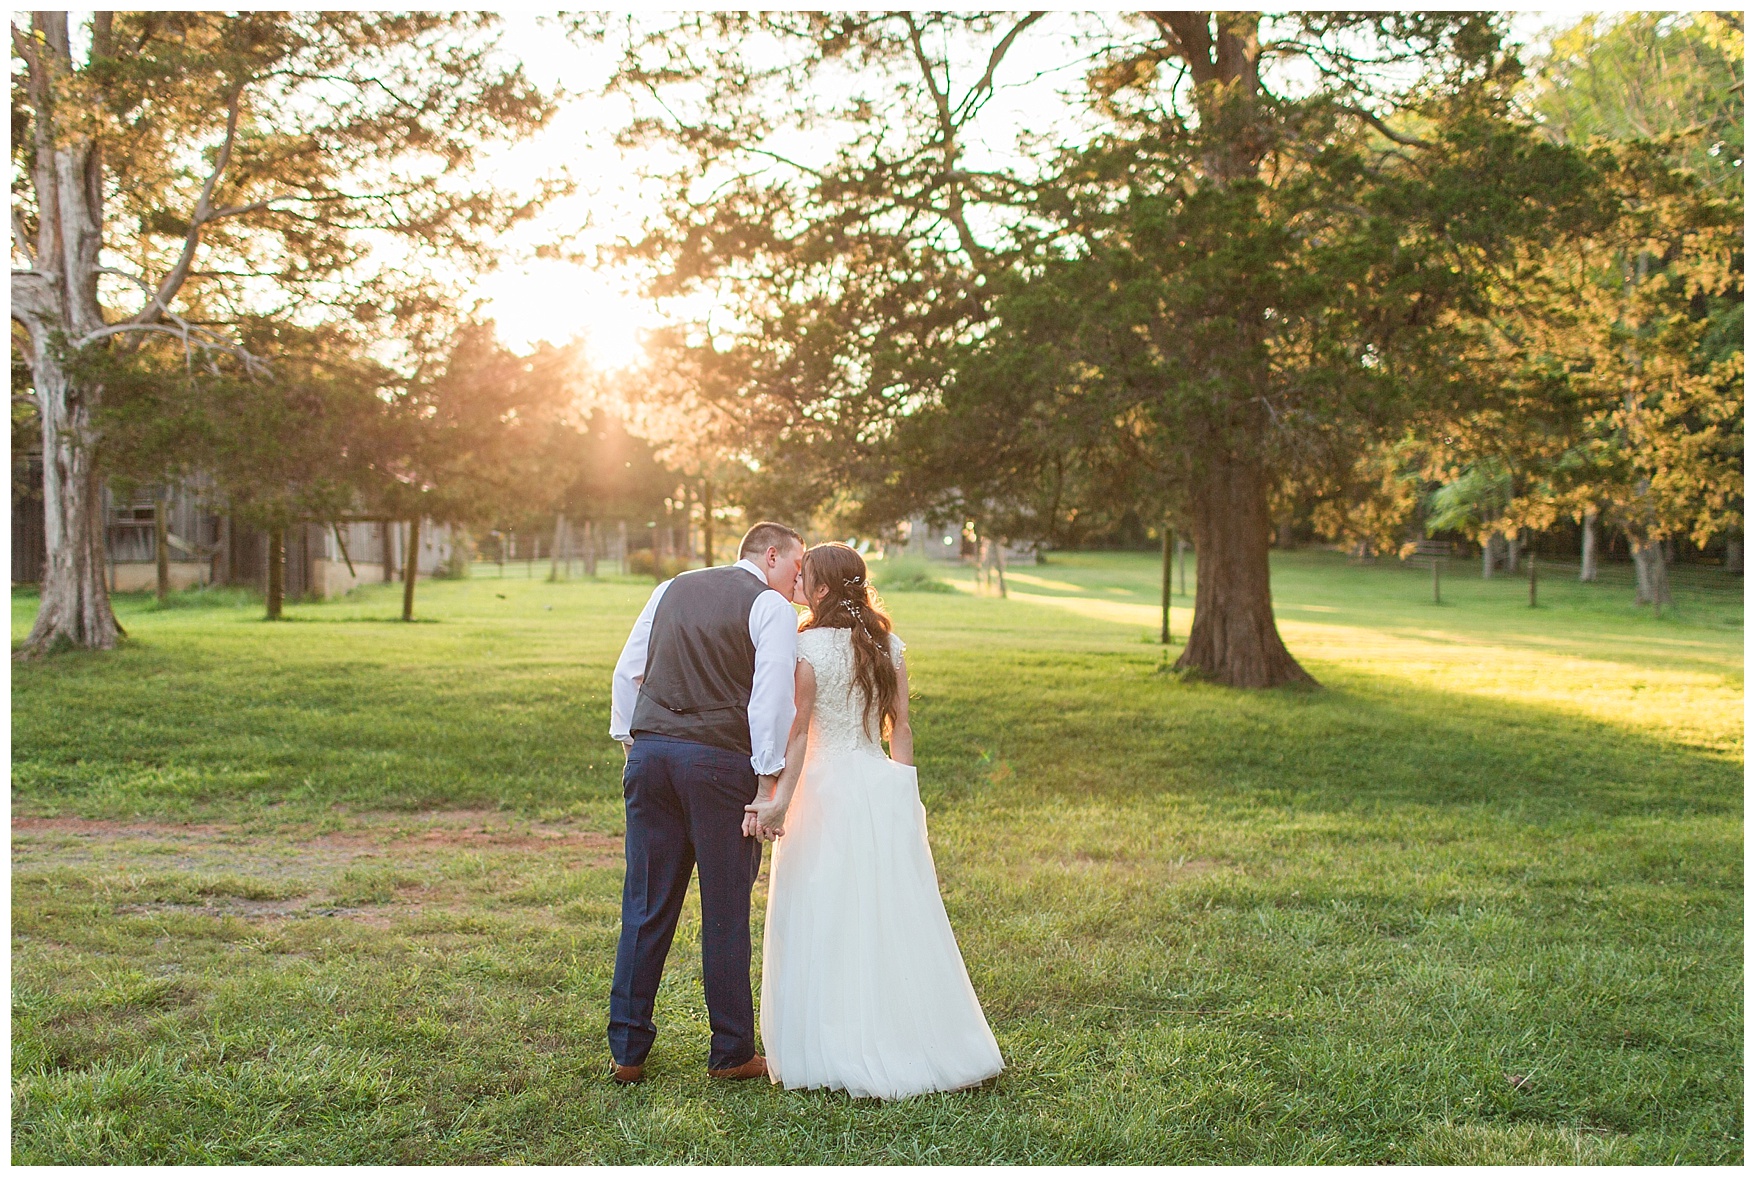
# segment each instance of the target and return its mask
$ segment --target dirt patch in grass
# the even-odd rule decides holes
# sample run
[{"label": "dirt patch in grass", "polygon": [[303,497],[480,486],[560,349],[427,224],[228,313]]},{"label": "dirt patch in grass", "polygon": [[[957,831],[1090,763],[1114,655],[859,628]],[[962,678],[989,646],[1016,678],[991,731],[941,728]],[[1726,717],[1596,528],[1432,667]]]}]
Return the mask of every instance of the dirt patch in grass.
[{"label": "dirt patch in grass", "polygon": [[266,834],[221,824],[127,821],[65,817],[14,817],[12,824],[14,838],[62,835],[79,840],[110,842],[137,841],[219,843],[234,845],[271,845],[339,851],[360,850],[388,851],[424,847],[471,848],[536,851],[583,850],[608,859],[620,859],[623,841],[619,836],[564,826],[511,820],[496,812],[463,810],[414,815],[354,815],[347,828],[314,834],[295,832]]},{"label": "dirt patch in grass", "polygon": [[82,838],[110,840],[178,837],[191,838],[215,838],[236,836],[237,830],[212,824],[145,822],[127,822],[114,820],[67,817],[27,817],[15,816],[12,820],[13,835],[67,834]]}]

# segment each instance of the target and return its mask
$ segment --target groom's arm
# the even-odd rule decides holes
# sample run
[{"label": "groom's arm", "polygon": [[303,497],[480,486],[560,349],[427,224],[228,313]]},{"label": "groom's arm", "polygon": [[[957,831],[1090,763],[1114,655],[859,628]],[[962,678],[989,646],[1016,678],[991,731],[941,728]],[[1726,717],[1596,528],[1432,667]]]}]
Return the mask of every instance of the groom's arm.
[{"label": "groom's arm", "polygon": [[[750,635],[755,648],[755,663],[748,714],[749,718],[752,768],[759,777],[775,778],[785,766],[786,747],[795,714],[794,693],[794,664],[796,660],[798,616],[791,604],[776,591],[767,591],[756,600],[749,616]],[[762,782],[765,789],[771,791],[772,780]]]},{"label": "groom's arm", "polygon": [[645,673],[651,629],[656,609],[671,581],[666,581],[656,587],[636,621],[615,666],[612,681],[610,735],[627,749],[632,739],[629,728],[637,694]]}]

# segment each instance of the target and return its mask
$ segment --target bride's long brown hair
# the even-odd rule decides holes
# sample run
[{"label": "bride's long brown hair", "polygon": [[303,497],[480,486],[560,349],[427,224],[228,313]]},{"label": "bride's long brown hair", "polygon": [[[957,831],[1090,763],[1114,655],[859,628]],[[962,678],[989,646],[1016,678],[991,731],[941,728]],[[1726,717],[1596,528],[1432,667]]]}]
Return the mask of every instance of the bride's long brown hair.
[{"label": "bride's long brown hair", "polygon": [[875,717],[881,738],[888,738],[898,714],[899,678],[890,652],[891,622],[869,581],[866,563],[857,551],[843,543],[833,542],[814,546],[804,553],[803,572],[807,599],[820,587],[829,590],[801,625],[801,630],[820,628],[850,629],[855,669],[853,685],[862,693],[864,704],[863,726],[869,736]]}]

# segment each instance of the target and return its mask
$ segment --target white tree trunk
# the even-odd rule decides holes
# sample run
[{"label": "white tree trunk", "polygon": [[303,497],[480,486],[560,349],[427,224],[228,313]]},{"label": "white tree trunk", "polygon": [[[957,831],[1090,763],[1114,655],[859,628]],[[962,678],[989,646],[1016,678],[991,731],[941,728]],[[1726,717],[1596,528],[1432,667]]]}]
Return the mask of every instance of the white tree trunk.
[{"label": "white tree trunk", "polygon": [[1629,541],[1636,574],[1636,603],[1642,605],[1652,604],[1661,606],[1673,603],[1668,583],[1667,570],[1661,541],[1649,539],[1639,540],[1629,536]]},{"label": "white tree trunk", "polygon": [[1581,552],[1581,562],[1579,579],[1584,582],[1594,582],[1597,578],[1597,524],[1598,518],[1596,510],[1589,510],[1584,513]]},{"label": "white tree trunk", "polygon": [[1500,561],[1499,553],[1504,541],[1496,531],[1485,536],[1482,541],[1482,573],[1483,579],[1491,579]]},{"label": "white tree trunk", "polygon": [[25,657],[41,656],[62,645],[93,649],[113,649],[124,632],[115,619],[105,578],[105,552],[102,495],[89,439],[90,411],[85,398],[68,388],[60,366],[41,354],[33,358],[33,378],[42,415],[44,458],[43,488],[46,556],[37,619],[19,654]]},{"label": "white tree trunk", "polygon": [[105,325],[96,290],[102,240],[102,168],[93,140],[55,121],[56,86],[72,72],[67,12],[42,12],[34,14],[28,47],[26,91],[32,112],[31,129],[35,158],[31,179],[38,220],[34,252],[25,238],[15,237],[15,247],[30,253],[30,268],[11,274],[11,315],[30,336],[27,354],[42,431],[44,458],[45,565],[37,620],[19,653],[22,658],[40,656],[60,646],[112,649],[124,632],[115,619],[105,578],[104,520],[91,421],[102,388],[75,383],[64,362],[64,349]]}]

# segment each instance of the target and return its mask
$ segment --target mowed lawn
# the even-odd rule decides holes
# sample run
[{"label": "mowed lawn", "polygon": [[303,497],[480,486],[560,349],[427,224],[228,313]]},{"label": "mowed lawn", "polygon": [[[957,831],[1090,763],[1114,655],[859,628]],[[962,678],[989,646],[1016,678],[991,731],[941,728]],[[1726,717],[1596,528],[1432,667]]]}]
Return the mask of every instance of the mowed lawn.
[{"label": "mowed lawn", "polygon": [[[122,601],[126,648],[13,668],[13,1159],[18,1162],[972,1162],[1740,1162],[1743,1157],[1742,607],[1739,582],[1687,569],[1677,610],[1656,620],[1622,587],[1545,579],[1534,611],[1522,580],[1483,581],[1461,560],[1447,567],[1442,608],[1430,604],[1430,572],[1304,551],[1274,557],[1281,632],[1324,689],[1240,693],[1170,675],[1156,637],[1157,566],[1146,555],[1068,554],[1012,571],[1010,600],[959,593],[897,593],[889,602],[909,649],[924,798],[945,902],[1008,1068],[983,1090],[886,1104],[706,1080],[707,1025],[699,987],[698,908],[686,912],[660,997],[660,1036],[640,1088],[609,1085],[603,1031],[620,902],[620,754],[606,738],[609,668],[649,584],[508,578],[421,583],[416,625],[394,622],[400,598],[388,585],[262,623],[259,604],[211,593],[200,608]],[[14,641],[27,630],[35,600],[14,595]]]}]

